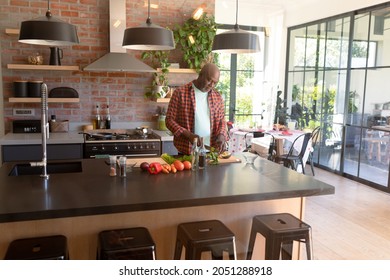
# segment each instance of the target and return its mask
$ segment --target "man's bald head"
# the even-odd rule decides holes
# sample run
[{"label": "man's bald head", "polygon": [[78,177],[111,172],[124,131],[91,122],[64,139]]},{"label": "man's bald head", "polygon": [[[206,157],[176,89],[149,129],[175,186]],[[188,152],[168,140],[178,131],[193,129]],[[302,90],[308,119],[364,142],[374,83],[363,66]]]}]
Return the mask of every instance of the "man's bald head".
[{"label": "man's bald head", "polygon": [[217,83],[218,83],[220,75],[220,71],[218,67],[214,64],[212,63],[206,63],[202,68],[199,74],[198,78],[194,83],[197,88],[203,92],[207,92],[213,88],[214,88]]}]

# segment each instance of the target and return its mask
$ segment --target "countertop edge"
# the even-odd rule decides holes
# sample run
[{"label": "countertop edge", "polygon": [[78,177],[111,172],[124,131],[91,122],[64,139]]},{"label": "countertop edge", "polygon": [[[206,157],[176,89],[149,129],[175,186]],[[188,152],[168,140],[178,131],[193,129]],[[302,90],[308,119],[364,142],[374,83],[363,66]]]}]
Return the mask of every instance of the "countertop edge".
[{"label": "countertop edge", "polygon": [[[0,145],[32,145],[41,144],[42,140],[42,137],[41,133],[8,133],[0,138]],[[78,132],[61,132],[57,133],[49,133],[49,139],[46,140],[48,144],[80,144],[84,143],[84,139],[83,135]]]},{"label": "countertop edge", "polygon": [[286,199],[322,195],[329,195],[334,194],[334,190],[329,189],[318,191],[295,191],[291,193],[285,192],[268,194],[254,195],[230,198],[206,198],[197,200],[166,202],[160,202],[126,205],[115,205],[92,207],[73,209],[68,209],[45,211],[40,211],[25,213],[13,213],[0,215],[0,223],[17,222],[36,220],[52,219],[87,216],[91,216],[124,213],[128,212],[149,211],[167,209],[207,206],[214,205],[220,205],[236,203],[243,203],[259,201]]},{"label": "countertop edge", "polygon": [[[14,133],[10,132],[0,138],[0,145],[32,145],[41,144],[42,140],[41,137],[41,133]],[[59,132],[55,133],[51,132],[47,141],[48,144],[75,144],[80,143],[80,144],[84,143],[84,136],[77,131],[71,131],[69,132]],[[173,141],[173,137],[168,131],[164,131],[154,130],[154,132],[160,137],[161,141]]]}]

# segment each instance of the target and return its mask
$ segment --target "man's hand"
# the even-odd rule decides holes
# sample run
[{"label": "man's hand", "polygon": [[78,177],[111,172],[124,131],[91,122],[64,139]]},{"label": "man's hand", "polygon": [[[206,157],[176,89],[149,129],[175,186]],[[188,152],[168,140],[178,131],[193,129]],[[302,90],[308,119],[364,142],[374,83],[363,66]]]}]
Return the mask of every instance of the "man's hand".
[{"label": "man's hand", "polygon": [[202,145],[201,144],[200,141],[200,137],[196,134],[194,134],[191,132],[187,130],[183,133],[184,135],[187,139],[188,139],[190,143],[193,143],[194,139],[197,138],[198,138],[198,146]]},{"label": "man's hand", "polygon": [[215,147],[219,150],[219,154],[220,153],[224,152],[226,145],[226,140],[224,136],[225,135],[219,134],[216,141],[217,147]]}]

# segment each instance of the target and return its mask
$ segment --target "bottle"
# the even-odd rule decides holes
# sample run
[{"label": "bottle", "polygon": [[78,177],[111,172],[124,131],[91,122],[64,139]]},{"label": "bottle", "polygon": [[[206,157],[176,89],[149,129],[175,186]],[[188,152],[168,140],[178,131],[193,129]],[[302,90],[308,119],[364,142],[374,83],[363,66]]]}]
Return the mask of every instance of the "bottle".
[{"label": "bottle", "polygon": [[201,148],[199,150],[199,161],[198,166],[199,164],[199,169],[204,169],[206,166],[206,161],[207,155],[203,140],[203,136],[201,139],[201,144],[202,142]]},{"label": "bottle", "polygon": [[117,161],[117,156],[113,155],[111,155],[109,156],[110,164],[110,170],[109,175],[113,177],[117,175],[116,169]]},{"label": "bottle", "polygon": [[55,125],[56,119],[56,115],[51,115],[51,119],[49,123],[49,131],[52,132],[53,132],[53,126]]},{"label": "bottle", "polygon": [[194,138],[192,148],[192,153],[191,151],[192,158],[191,167],[193,171],[196,171],[198,169],[199,165],[199,151],[198,142],[198,138]]},{"label": "bottle", "polygon": [[99,129],[100,127],[100,122],[101,122],[99,109],[99,105],[97,103],[96,108],[96,115],[93,121],[93,129]]},{"label": "bottle", "polygon": [[106,129],[110,129],[111,127],[111,119],[109,109],[109,105],[107,105],[106,118],[105,123],[105,127]]},{"label": "bottle", "polygon": [[126,162],[127,158],[125,156],[121,156],[119,159],[119,176],[122,177],[126,177]]}]

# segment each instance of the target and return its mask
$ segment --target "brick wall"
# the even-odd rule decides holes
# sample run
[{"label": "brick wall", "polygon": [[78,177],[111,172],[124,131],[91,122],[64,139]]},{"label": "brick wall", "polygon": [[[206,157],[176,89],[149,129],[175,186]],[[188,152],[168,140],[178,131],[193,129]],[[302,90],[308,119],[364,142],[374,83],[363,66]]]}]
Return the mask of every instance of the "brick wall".
[{"label": "brick wall", "polygon": [[[143,73],[97,72],[71,71],[39,71],[13,70],[7,69],[7,64],[27,64],[27,56],[38,52],[44,56],[44,64],[48,64],[50,51],[48,47],[17,43],[18,35],[5,35],[5,28],[20,28],[21,21],[43,16],[47,9],[47,0],[5,0],[0,2],[0,15],[2,60],[4,111],[5,130],[9,131],[12,120],[22,118],[13,116],[13,108],[35,108],[35,118],[40,118],[40,104],[31,104],[9,103],[8,98],[13,96],[13,80],[42,80],[47,84],[49,89],[62,86],[72,87],[78,91],[81,103],[49,103],[49,114],[55,114],[59,120],[69,120],[73,123],[82,124],[90,122],[94,113],[95,104],[99,103],[103,106],[109,102],[113,124],[120,122],[150,123],[154,122],[158,104],[144,99],[144,87],[150,84],[152,75]],[[77,26],[80,44],[75,46],[63,48],[64,57],[61,61],[63,65],[77,65],[82,69],[89,64],[109,51],[108,24],[109,20],[108,7],[108,0],[50,0],[50,6],[53,16]],[[152,22],[161,26],[173,28],[176,23],[181,23],[186,20],[197,6],[203,4],[203,0],[152,0],[151,4],[159,4],[159,10],[151,9]],[[133,0],[126,0],[127,27],[136,26],[146,21],[147,15],[147,1]],[[171,62],[180,62],[181,53],[177,50],[171,52]],[[214,4],[208,3],[206,11],[210,14],[214,14]],[[142,51],[127,51],[139,58]],[[181,82],[176,80],[175,84]]]}]

